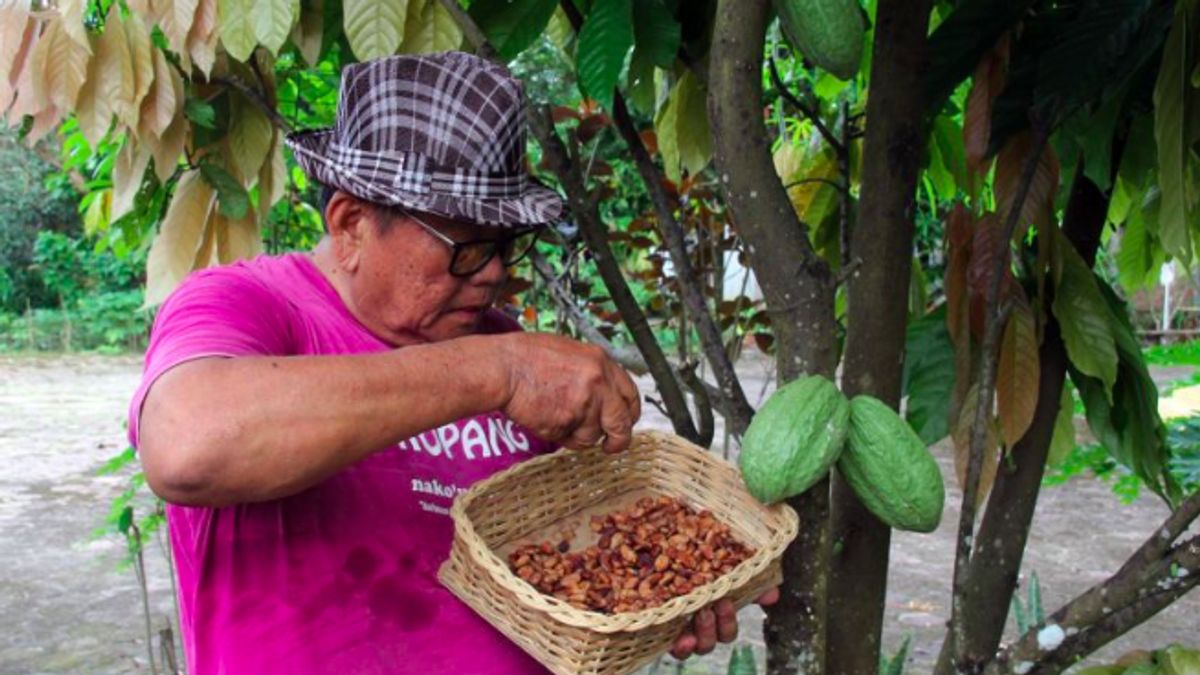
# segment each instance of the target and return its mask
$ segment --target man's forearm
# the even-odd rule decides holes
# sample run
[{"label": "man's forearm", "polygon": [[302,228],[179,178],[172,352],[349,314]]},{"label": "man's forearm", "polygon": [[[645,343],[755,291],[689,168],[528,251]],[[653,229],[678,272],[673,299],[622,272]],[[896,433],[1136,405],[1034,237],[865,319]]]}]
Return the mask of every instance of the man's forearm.
[{"label": "man's forearm", "polygon": [[176,503],[213,506],[278,498],[299,492],[374,451],[450,421],[502,407],[506,391],[502,368],[495,367],[492,342],[501,337],[477,336],[368,355],[223,358],[203,359],[179,365],[161,376],[148,393],[141,413],[139,450],[150,486],[163,498]]}]

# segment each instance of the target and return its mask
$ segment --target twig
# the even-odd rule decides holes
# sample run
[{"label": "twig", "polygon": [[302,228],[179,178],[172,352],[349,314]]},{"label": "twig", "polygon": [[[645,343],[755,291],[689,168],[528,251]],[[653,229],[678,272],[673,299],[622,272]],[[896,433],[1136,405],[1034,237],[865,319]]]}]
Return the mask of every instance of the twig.
[{"label": "twig", "polygon": [[219,84],[236,90],[250,101],[265,114],[275,127],[286,133],[291,133],[293,129],[289,121],[280,114],[266,99],[263,93],[243,82],[235,75],[213,77],[210,81],[215,84]]},{"label": "twig", "polygon": [[863,264],[862,258],[856,257],[854,259],[844,263],[841,269],[835,278],[835,286],[840,286],[846,283],[857,271]]},{"label": "twig", "polygon": [[675,369],[681,379],[693,394],[696,404],[699,420],[698,430],[700,438],[699,446],[707,447],[711,444],[714,433],[714,422],[712,402],[709,392],[702,381],[696,374],[697,363],[686,363]]},{"label": "twig", "polygon": [[1048,136],[1044,127],[1035,123],[1035,140],[1032,153],[1023,170],[1018,188],[1006,218],[1001,247],[991,272],[985,297],[985,310],[988,314],[982,348],[978,392],[959,522],[956,539],[956,554],[953,581],[950,636],[954,644],[954,659],[956,666],[961,666],[966,658],[966,624],[962,612],[965,601],[975,522],[977,495],[993,399],[996,352],[1001,329],[1010,307],[998,307],[998,297],[1003,273],[1009,262],[1009,244],[1018,223],[1020,214],[1033,182]]},{"label": "twig", "polygon": [[832,147],[839,157],[847,154],[846,146],[838,139],[836,135],[824,122],[821,118],[818,110],[808,105],[786,87],[780,76],[777,68],[774,53],[769,59],[769,67],[772,81],[782,97],[796,107],[812,122],[826,142]]}]

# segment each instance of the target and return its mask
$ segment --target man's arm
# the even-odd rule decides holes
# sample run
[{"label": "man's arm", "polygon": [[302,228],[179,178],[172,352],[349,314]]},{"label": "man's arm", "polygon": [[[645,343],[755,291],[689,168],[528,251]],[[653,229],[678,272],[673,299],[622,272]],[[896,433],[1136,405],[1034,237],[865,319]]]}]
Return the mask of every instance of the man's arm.
[{"label": "man's arm", "polygon": [[159,496],[172,503],[213,506],[273,499],[297,493],[370,454],[408,437],[470,415],[499,409],[540,437],[576,448],[604,441],[606,451],[616,451],[628,446],[631,428],[640,413],[637,389],[628,376],[599,349],[555,336],[531,334],[468,337],[370,355],[204,358],[180,364],[158,378],[147,393],[140,417],[139,451],[148,483]]}]

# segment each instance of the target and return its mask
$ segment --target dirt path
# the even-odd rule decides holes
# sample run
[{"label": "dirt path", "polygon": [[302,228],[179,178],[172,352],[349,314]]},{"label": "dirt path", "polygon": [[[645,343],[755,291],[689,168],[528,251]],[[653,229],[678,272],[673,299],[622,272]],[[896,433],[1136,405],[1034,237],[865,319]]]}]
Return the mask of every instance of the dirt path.
[{"label": "dirt path", "polygon": [[[0,673],[148,673],[140,592],[131,568],[119,569],[124,545],[112,536],[93,538],[92,531],[102,524],[110,503],[128,483],[125,475],[96,477],[96,469],[125,446],[122,424],[128,399],[137,381],[140,363],[136,358],[70,357],[0,357],[0,570]],[[1103,483],[1087,479],[1042,492],[1021,579],[1036,571],[1049,609],[1110,574],[1167,512],[1149,497],[1124,507]],[[889,654],[909,635],[914,642],[908,673],[929,672],[949,610],[948,584],[952,571],[952,532],[957,519],[958,492],[952,487],[942,527],[932,536],[898,533],[893,540],[884,645]],[[1200,647],[1200,594],[1195,593],[1099,653],[1109,660],[1132,648],[1153,648],[1177,641]],[[154,549],[147,557],[150,609],[157,628],[173,611],[165,558]],[[758,398],[770,369],[762,362],[747,358],[742,365],[747,393]],[[688,662],[683,672],[723,673],[727,652]],[[747,610],[742,639],[761,647],[757,610]],[[954,485],[948,447],[936,447],[948,486]],[[643,424],[666,429],[664,418],[650,409]],[[663,662],[657,673],[677,672],[673,663]]]}]

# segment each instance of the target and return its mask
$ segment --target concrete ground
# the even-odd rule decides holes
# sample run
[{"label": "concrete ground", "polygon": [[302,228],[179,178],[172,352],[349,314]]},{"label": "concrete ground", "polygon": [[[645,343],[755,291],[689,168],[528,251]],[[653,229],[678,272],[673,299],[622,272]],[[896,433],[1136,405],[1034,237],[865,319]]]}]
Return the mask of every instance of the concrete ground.
[{"label": "concrete ground", "polygon": [[[113,536],[94,537],[115,497],[127,486],[128,472],[97,478],[96,469],[126,446],[122,421],[141,366],[138,357],[59,356],[0,357],[0,571],[0,673],[148,673],[141,592],[132,569],[120,565],[125,545]],[[1038,575],[1048,611],[1110,574],[1166,515],[1165,507],[1148,497],[1123,506],[1103,482],[1084,478],[1042,492],[1021,576]],[[949,611],[949,591],[958,500],[949,448],[944,442],[933,447],[947,481],[949,499],[941,528],[928,536],[897,532],[893,539],[884,639],[885,650],[892,653],[907,636],[913,638],[908,673],[927,673],[937,653]],[[1112,660],[1132,648],[1154,648],[1177,641],[1200,647],[1200,594],[1193,594],[1098,653],[1099,660]],[[174,611],[164,552],[153,544],[146,554],[148,603],[155,633]],[[771,388],[769,363],[750,354],[738,364],[750,399],[759,401]],[[655,672],[724,673],[729,651],[678,665],[666,658]],[[760,612],[752,607],[744,612],[742,641],[754,645],[761,656]],[[1179,390],[1167,405],[1181,404],[1200,411],[1200,387]],[[649,406],[642,427],[668,428],[663,418]],[[1192,369],[1154,372],[1162,382],[1184,378]],[[641,383],[648,394],[653,387],[644,379]]]}]

